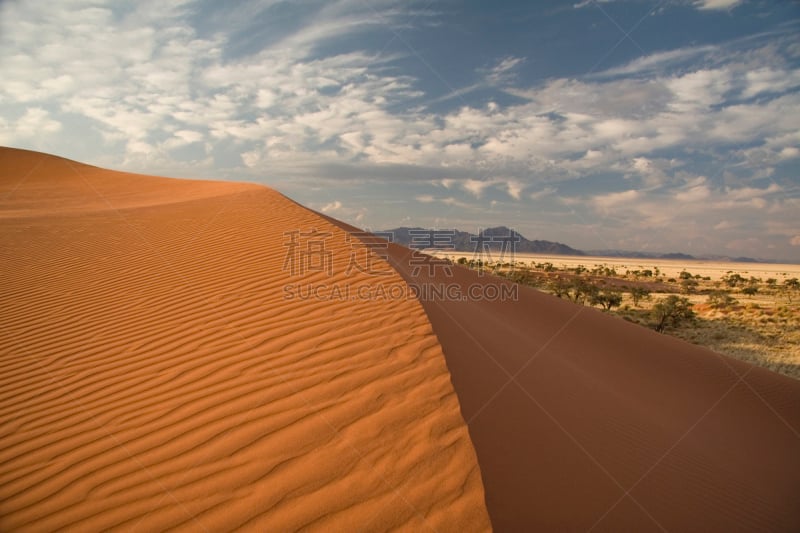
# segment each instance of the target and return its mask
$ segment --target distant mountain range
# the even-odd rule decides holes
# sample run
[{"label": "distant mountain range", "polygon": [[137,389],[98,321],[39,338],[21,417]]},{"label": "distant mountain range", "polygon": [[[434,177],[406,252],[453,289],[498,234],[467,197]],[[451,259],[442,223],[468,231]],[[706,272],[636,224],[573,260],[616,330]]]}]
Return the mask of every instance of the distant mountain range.
[{"label": "distant mountain range", "polygon": [[518,253],[525,253],[550,255],[618,257],[648,259],[702,260],[753,263],[769,263],[770,261],[744,257],[733,257],[717,255],[709,255],[695,256],[678,252],[666,253],[619,250],[597,250],[581,251],[562,243],[543,240],[530,240],[505,225],[482,230],[478,235],[458,230],[432,230],[419,227],[401,227],[379,232],[377,234],[391,234],[391,241],[408,247],[420,249],[429,248],[450,249],[454,251],[473,252],[477,249],[499,252],[504,248],[509,251],[511,242],[516,241],[513,250]]},{"label": "distant mountain range", "polygon": [[505,226],[483,229],[478,235],[458,230],[432,230],[418,227],[414,228],[402,227],[380,232],[380,234],[391,233],[393,242],[412,248],[438,248],[472,252],[478,250],[499,252],[504,249],[510,253],[513,242],[513,251],[520,253],[528,253],[562,255],[582,256],[587,254],[561,243],[542,240],[529,240],[517,232]]},{"label": "distant mountain range", "polygon": [[696,260],[717,261],[747,263],[769,263],[774,261],[756,259],[748,257],[733,257],[727,256],[706,254],[698,256],[675,252],[671,253],[643,252],[639,252],[626,250],[591,250],[586,252],[587,255],[595,256],[652,259]]}]

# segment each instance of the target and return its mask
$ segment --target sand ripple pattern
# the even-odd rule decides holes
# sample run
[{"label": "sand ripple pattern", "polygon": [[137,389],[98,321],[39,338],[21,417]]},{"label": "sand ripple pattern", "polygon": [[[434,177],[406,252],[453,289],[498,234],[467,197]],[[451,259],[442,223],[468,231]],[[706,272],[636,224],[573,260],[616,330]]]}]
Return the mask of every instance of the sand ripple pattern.
[{"label": "sand ripple pattern", "polygon": [[[353,248],[345,232],[268,188],[253,185],[172,180],[112,172],[33,152],[0,149],[0,446],[0,531],[108,530],[145,531],[172,529],[197,531],[244,530],[484,530],[489,528],[480,473],[438,341],[420,304],[411,300],[286,299],[285,284],[396,285],[404,281],[378,258],[371,263],[387,275],[373,276],[356,270],[345,276]],[[314,271],[296,278],[284,269],[286,231],[315,229],[332,234],[324,242],[332,258],[333,276]]]}]

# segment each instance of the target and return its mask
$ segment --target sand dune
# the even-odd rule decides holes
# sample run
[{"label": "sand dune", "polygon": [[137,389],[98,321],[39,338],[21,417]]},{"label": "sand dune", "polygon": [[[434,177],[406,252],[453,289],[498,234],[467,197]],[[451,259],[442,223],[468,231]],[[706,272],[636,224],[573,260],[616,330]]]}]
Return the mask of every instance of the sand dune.
[{"label": "sand dune", "polygon": [[[43,154],[6,149],[0,151],[0,458],[0,530],[316,530],[487,531],[514,531],[799,531],[800,523],[800,383],[522,286],[508,299],[493,298],[500,286],[511,296],[511,283],[455,266],[431,272],[404,248],[390,244],[384,261],[361,246],[376,240],[348,234],[356,229],[310,211],[268,189],[254,185],[164,179],[107,171]],[[295,250],[308,260],[330,253],[330,275],[325,262],[286,263],[293,232],[315,229],[325,248]],[[420,300],[392,296],[411,288],[426,296]],[[446,299],[428,289],[445,287]]]},{"label": "sand dune", "polygon": [[[800,382],[657,333],[520,285],[517,299],[429,299],[423,303],[443,348],[479,460],[492,524],[499,531],[800,531]],[[467,295],[470,286],[511,286],[509,282],[453,265],[451,278],[441,267],[431,279],[424,268],[415,274],[410,250],[392,245],[390,261],[411,285],[447,284]],[[499,292],[473,290],[473,294],[491,296]]]},{"label": "sand dune", "polygon": [[[440,346],[421,305],[415,300],[311,298],[284,290],[287,283],[379,287],[405,284],[396,272],[376,258],[371,265],[386,275],[346,273],[354,247],[346,232],[273,191],[255,185],[163,179],[103,170],[44,154],[2,148],[0,152],[0,494],[0,531],[104,530],[298,530],[487,530],[489,526],[480,472]],[[287,231],[323,231],[332,271],[287,271]]]}]

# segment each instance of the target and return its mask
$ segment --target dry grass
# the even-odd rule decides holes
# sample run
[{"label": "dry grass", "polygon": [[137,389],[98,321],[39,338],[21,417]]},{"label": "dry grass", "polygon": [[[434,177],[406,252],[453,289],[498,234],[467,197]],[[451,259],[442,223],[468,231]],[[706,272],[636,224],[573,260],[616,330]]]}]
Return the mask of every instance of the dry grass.
[{"label": "dry grass", "polygon": [[[659,301],[673,294],[688,298],[692,303],[696,318],[667,329],[665,333],[724,354],[770,369],[800,380],[800,295],[798,291],[788,292],[779,286],[782,280],[800,276],[800,265],[746,265],[730,263],[715,263],[712,270],[709,265],[697,272],[697,264],[687,263],[683,266],[673,263],[667,272],[662,267],[655,276],[645,277],[622,270],[626,260],[617,260],[613,263],[593,263],[590,258],[571,258],[570,264],[553,262],[544,270],[541,263],[516,263],[512,271],[508,264],[489,267],[489,271],[526,283],[546,292],[553,292],[548,282],[556,277],[572,280],[580,279],[603,289],[639,286],[651,289],[651,297],[635,305],[629,293],[624,294],[622,306],[609,312],[646,327],[654,327],[650,309]],[[725,276],[738,273],[748,280],[757,272],[772,275],[763,277],[756,283],[759,292],[749,296],[742,292],[746,285],[729,286],[722,280]],[[708,303],[709,294],[715,291],[724,291],[737,301],[717,309]],[[669,275],[689,270],[696,284],[687,295],[678,275]],[[616,275],[598,275],[596,268],[602,266],[615,269]],[[769,277],[778,278],[778,287],[768,287],[765,280]],[[574,270],[580,265],[588,267],[587,271]]]},{"label": "dry grass", "polygon": [[[695,303],[693,309],[697,315],[695,320],[667,330],[666,333],[703,347],[761,366],[800,380],[800,308],[796,305],[787,305],[783,302],[758,303],[746,302],[725,310],[715,309],[704,303],[706,297],[698,295],[691,298]],[[659,294],[640,309],[624,309],[614,312],[643,325],[649,325],[649,310],[654,300],[667,296]]]}]

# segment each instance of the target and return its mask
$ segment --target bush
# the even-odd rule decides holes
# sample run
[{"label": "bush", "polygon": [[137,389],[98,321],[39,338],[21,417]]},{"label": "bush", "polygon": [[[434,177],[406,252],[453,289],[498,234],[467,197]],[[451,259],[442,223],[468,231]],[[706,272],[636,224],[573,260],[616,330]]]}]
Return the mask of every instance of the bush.
[{"label": "bush", "polygon": [[749,286],[742,288],[742,293],[752,297],[754,295],[758,292],[758,287],[754,285],[747,285]]},{"label": "bush", "polygon": [[692,294],[697,287],[698,283],[695,279],[689,278],[684,278],[681,282],[681,290],[686,294]]},{"label": "bush", "polygon": [[736,299],[732,297],[726,292],[717,290],[718,291],[713,291],[708,295],[707,302],[712,308],[719,309],[725,309],[737,304],[738,303]]},{"label": "bush", "polygon": [[666,327],[677,327],[684,321],[693,319],[695,315],[691,308],[693,306],[687,298],[671,295],[655,304],[651,311],[651,315],[655,321],[654,329],[658,332],[663,332]]}]

